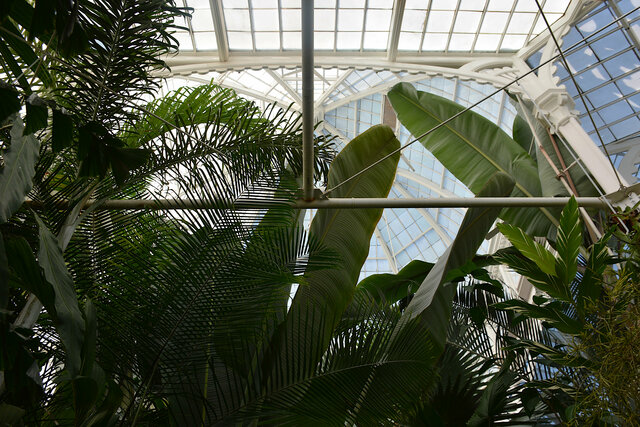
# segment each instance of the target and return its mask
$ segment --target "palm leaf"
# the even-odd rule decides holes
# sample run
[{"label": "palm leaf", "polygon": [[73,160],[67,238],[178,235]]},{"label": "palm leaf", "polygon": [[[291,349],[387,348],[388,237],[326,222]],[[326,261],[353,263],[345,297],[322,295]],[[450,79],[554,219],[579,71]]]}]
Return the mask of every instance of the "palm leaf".
[{"label": "palm leaf", "polygon": [[[219,363],[234,368],[250,369],[256,350],[265,346],[259,342],[269,339],[270,324],[282,316],[282,307],[295,276],[327,262],[327,258],[318,254],[309,259],[307,252],[315,253],[319,250],[301,234],[287,228],[286,212],[270,215],[258,210],[243,212],[214,209],[208,210],[172,212],[167,220],[160,213],[94,211],[79,225],[66,253],[82,293],[92,296],[96,305],[100,330],[97,359],[107,372],[117,373],[122,387],[131,390],[124,400],[125,418],[129,420],[164,419],[169,416],[191,420],[214,416],[212,400],[222,397],[205,378],[212,378],[207,366]],[[229,120],[230,128],[247,132],[225,132],[216,120],[225,105],[211,105],[208,114],[211,121],[198,125],[182,125],[183,132],[167,131],[146,144],[155,150],[150,163],[136,172],[124,186],[115,189],[108,179],[98,187],[97,196],[164,197],[166,193],[149,192],[152,187],[171,183],[168,191],[193,202],[222,199],[231,202],[240,197],[273,197],[283,172],[272,169],[279,167],[281,150],[288,150],[295,156],[302,154],[293,142],[299,137],[298,127],[282,127],[291,130],[263,147],[240,135],[253,132],[247,117],[261,118],[253,107],[244,109],[245,114]],[[147,405],[155,398],[169,399],[171,411],[149,410]],[[284,186],[280,196],[285,207],[295,191]],[[263,126],[254,135],[268,132],[271,128]],[[149,189],[143,182],[156,181]],[[270,218],[262,226],[259,218]],[[218,344],[228,340],[227,348]],[[231,399],[232,393],[221,398]]]},{"label": "palm leaf", "polygon": [[11,142],[8,149],[3,154],[4,166],[0,172],[0,223],[6,222],[19,208],[23,204],[25,196],[30,190],[33,184],[32,180],[35,173],[34,169],[38,158],[39,142],[33,135],[23,135],[24,126],[19,118],[16,118],[11,128]]},{"label": "palm leaf", "polygon": [[498,230],[507,238],[516,249],[530,260],[534,262],[543,273],[550,275],[556,275],[555,263],[556,259],[554,255],[540,244],[536,242],[520,228],[507,223],[497,225]]},{"label": "palm leaf", "polygon": [[560,220],[560,226],[558,229],[557,242],[557,247],[558,257],[556,262],[558,275],[560,279],[566,283],[571,283],[575,279],[577,271],[579,249],[582,243],[581,223],[579,209],[575,198],[573,196],[563,210]]},{"label": "palm leaf", "polygon": [[177,43],[170,33],[175,19],[182,14],[170,0],[101,0],[93,2],[79,2],[78,23],[85,30],[89,43],[88,50],[65,60],[58,58],[59,64],[54,66],[59,80],[66,84],[57,86],[56,91],[60,103],[85,122],[96,121],[106,124],[113,132],[135,117],[130,102],[141,101],[144,94],[152,95],[159,86],[159,82],[150,76],[152,72],[166,67],[159,57],[177,47]]}]

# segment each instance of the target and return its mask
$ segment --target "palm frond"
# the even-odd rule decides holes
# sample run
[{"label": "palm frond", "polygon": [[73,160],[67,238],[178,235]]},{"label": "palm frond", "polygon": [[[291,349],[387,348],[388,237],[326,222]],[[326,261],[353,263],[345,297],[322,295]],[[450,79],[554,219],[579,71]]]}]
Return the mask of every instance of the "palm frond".
[{"label": "palm frond", "polygon": [[165,68],[165,64],[159,57],[177,48],[177,42],[171,35],[171,30],[176,27],[174,21],[184,13],[174,6],[173,1],[161,0],[100,0],[79,2],[78,23],[86,32],[89,43],[88,49],[78,55],[52,67],[59,82],[56,88],[59,103],[86,122],[95,121],[108,125],[113,133],[136,116],[131,107],[131,101],[141,101],[144,95],[152,95],[159,86],[158,80],[151,77],[152,71]]}]

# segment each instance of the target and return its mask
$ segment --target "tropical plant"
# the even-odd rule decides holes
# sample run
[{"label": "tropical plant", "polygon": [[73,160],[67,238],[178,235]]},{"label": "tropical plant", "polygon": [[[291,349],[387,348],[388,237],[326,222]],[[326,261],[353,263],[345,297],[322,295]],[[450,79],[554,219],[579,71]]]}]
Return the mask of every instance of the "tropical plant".
[{"label": "tropical plant", "polygon": [[[167,1],[74,2],[70,5],[41,1],[33,3],[17,0],[3,3],[2,26],[2,67],[18,86],[2,84],[3,168],[0,174],[0,205],[3,241],[0,284],[2,358],[0,383],[1,419],[16,420],[26,415],[27,422],[72,420],[96,423],[108,420],[122,403],[124,385],[132,372],[117,378],[108,358],[96,348],[97,318],[105,332],[101,309],[84,297],[103,298],[96,285],[105,281],[105,265],[111,268],[136,249],[131,243],[139,239],[147,254],[158,240],[184,231],[180,224],[149,213],[95,211],[106,198],[142,197],[188,168],[208,168],[208,174],[183,180],[192,191],[208,189],[198,179],[216,189],[200,198],[225,198],[228,203],[241,195],[279,181],[286,165],[294,175],[300,171],[300,119],[285,112],[264,113],[229,91],[213,86],[179,93],[146,109],[138,102],[158,88],[160,83],[149,72],[164,66],[157,58],[176,47],[170,34],[173,20],[183,13]],[[241,245],[233,232],[248,234],[246,224],[254,215],[211,215],[218,228],[226,227],[230,237],[219,236],[221,244],[232,239],[231,248]],[[331,148],[318,139],[318,176],[325,176]],[[82,207],[90,197],[99,200],[86,210]],[[95,363],[96,353],[105,370]],[[118,253],[113,242],[123,245]],[[27,207],[37,208],[38,216]]]},{"label": "tropical plant", "polygon": [[[51,388],[53,377],[58,379],[60,389],[70,390],[76,421],[83,419],[88,408],[95,404],[96,388],[103,382],[101,369],[94,363],[95,313],[91,301],[80,304],[63,254],[76,227],[86,216],[79,216],[82,205],[101,183],[93,177],[104,177],[111,168],[117,183],[102,181],[103,187],[114,193],[132,171],[147,161],[148,151],[125,147],[118,137],[117,118],[110,114],[117,109],[124,112],[122,98],[138,98],[158,88],[148,71],[163,65],[155,58],[176,47],[170,34],[174,18],[182,13],[168,1],[60,2],[11,0],[2,4],[0,62],[8,82],[2,82],[2,148],[3,168],[0,174],[0,219],[6,256],[3,255],[1,339],[3,346],[0,385],[3,417],[20,418],[26,409],[33,412],[42,400],[43,384],[39,373],[44,367],[46,387]],[[46,203],[39,215],[29,212],[24,203],[28,193]],[[47,310],[43,320],[34,328],[43,306]],[[58,202],[65,202],[65,209],[59,209]],[[119,86],[109,79],[116,75]],[[143,49],[135,41],[147,43]],[[35,194],[46,188],[48,192]]]},{"label": "tropical plant", "polygon": [[[501,283],[491,278],[485,267],[499,264],[492,256],[476,256],[460,268],[451,270],[447,279],[456,286],[444,351],[434,366],[434,379],[425,388],[413,407],[398,416],[395,420],[404,425],[520,425],[538,421],[543,423],[553,418],[553,411],[541,401],[537,391],[525,388],[523,384],[551,377],[552,372],[536,365],[528,353],[518,353],[508,349],[516,337],[549,344],[554,341],[535,319],[528,319],[515,322],[511,314],[494,308],[494,304],[511,299],[508,292]],[[386,306],[397,306],[401,311],[406,306],[431,269],[433,264],[415,260],[397,274],[381,274],[369,276],[357,285],[356,296],[370,295],[377,303]],[[351,309],[363,305],[355,298]],[[510,248],[498,252],[512,253]]]},{"label": "tropical plant", "polygon": [[[165,66],[157,57],[174,49],[173,20],[184,13],[165,0],[134,0],[54,2],[14,0],[3,4],[1,64],[11,82],[0,89],[4,168],[0,172],[0,418],[10,423],[95,425],[134,424],[160,425],[249,424],[366,424],[421,423],[435,411],[437,421],[455,423],[463,418],[476,424],[518,421],[529,414],[518,409],[521,357],[482,347],[487,331],[465,324],[472,310],[460,303],[459,282],[467,274],[486,282],[472,290],[498,292],[476,260],[469,263],[499,212],[498,208],[470,209],[453,244],[434,266],[415,263],[395,277],[356,283],[382,210],[321,210],[315,215],[308,235],[302,231],[300,213],[292,208],[301,169],[300,117],[288,111],[263,110],[214,84],[179,90],[143,107],[141,100],[159,87],[150,72]],[[334,192],[335,197],[386,197],[394,177],[399,153],[377,163],[400,146],[389,127],[377,126],[357,137],[333,160],[330,138],[316,137],[316,175],[333,187],[367,169]],[[127,210],[104,209],[108,199],[161,199],[173,197],[186,209]],[[502,173],[490,173],[473,189],[481,196],[507,196],[513,192],[513,180]],[[459,419],[437,408],[439,402],[462,394],[470,403]],[[269,209],[234,210],[234,203],[247,197],[273,201]]]},{"label": "tropical plant", "polygon": [[[528,387],[539,390],[542,398],[562,422],[575,425],[595,424],[612,425],[635,425],[639,422],[638,413],[639,390],[638,375],[640,368],[635,356],[638,352],[638,290],[637,225],[633,215],[626,215],[632,231],[626,234],[612,229],[589,249],[586,258],[579,257],[579,249],[582,242],[578,204],[572,199],[562,212],[555,254],[536,242],[522,230],[510,225],[499,225],[500,230],[518,250],[517,254],[500,255],[496,258],[528,279],[539,291],[531,303],[513,299],[495,304],[495,308],[517,313],[516,321],[523,319],[539,319],[554,340],[548,344],[528,339],[517,340],[509,347],[518,351],[527,351],[535,357],[534,362],[552,367],[551,376],[529,383]],[[613,257],[608,246],[613,233],[620,238],[620,258]]]},{"label": "tropical plant", "polygon": [[[195,89],[183,89],[147,107],[148,115],[162,121],[164,127],[149,130],[150,120],[144,117],[140,121],[146,140],[142,144],[151,154],[149,162],[137,170],[120,185],[115,184],[115,177],[108,176],[93,185],[98,198],[158,197],[169,192],[198,194],[196,202],[225,200],[228,205],[242,195],[267,193],[280,179],[286,165],[293,176],[300,173],[301,134],[299,117],[275,111],[268,120],[252,103],[239,99],[232,91],[210,85]],[[99,292],[98,284],[107,280],[105,274],[113,274],[114,268],[134,253],[149,258],[150,245],[157,245],[158,238],[172,240],[175,233],[182,234],[184,226],[150,213],[89,212],[83,214],[68,235],[70,239],[65,255],[74,278],[76,290],[80,295],[90,295],[98,301],[111,291]],[[40,209],[40,213],[54,227],[61,227],[61,236],[65,230],[65,215],[59,215],[60,202],[73,200],[86,184],[86,178],[76,177],[77,165],[56,159],[54,154],[45,151],[36,166],[35,186],[30,196]],[[214,228],[224,227],[228,235],[217,236],[221,243],[240,248],[240,242],[230,244],[227,239],[247,238],[252,228],[250,221],[260,217],[255,213],[244,215],[213,210],[209,218],[203,217],[192,226],[200,229],[205,223]],[[30,253],[29,243],[17,237],[22,234],[37,244],[38,240],[30,230],[34,219],[23,207],[11,219],[3,232],[8,242],[21,242],[22,254],[27,258]],[[64,409],[63,413],[48,408],[49,416],[61,419],[112,416],[108,408],[78,411],[80,404],[66,406],[65,389],[56,390],[50,404]],[[33,292],[49,312],[55,312],[52,305],[46,305],[46,296],[26,280],[28,269],[18,272],[16,267],[24,260],[18,257],[8,264],[19,288]],[[123,395],[116,385],[111,385],[105,398],[104,384],[96,390],[83,390],[87,396],[93,396],[97,404],[103,400],[110,405],[119,405],[120,401],[111,395]],[[61,365],[54,348],[49,350],[45,382],[51,382]],[[330,144],[318,138],[318,176],[326,170],[326,160],[330,154]],[[11,301],[14,310],[10,322],[24,308],[17,293]],[[127,136],[142,132],[134,127],[127,127]],[[103,357],[103,365],[113,377],[114,370]],[[278,215],[271,222],[286,223],[286,216]],[[54,337],[53,347],[57,333],[48,328],[45,335]],[[297,236],[293,244],[304,245],[304,240]],[[73,287],[66,272],[66,290]],[[98,306],[97,315],[99,320],[104,307]],[[185,170],[204,171],[188,175]],[[114,322],[115,315],[106,321],[103,325]],[[40,231],[46,233],[46,227],[40,222]],[[108,328],[102,327],[101,334],[106,336]],[[56,265],[65,265],[59,256]],[[75,407],[76,415],[67,413]],[[83,345],[68,345],[78,349]],[[139,248],[131,243],[140,242]]]},{"label": "tropical plant", "polygon": [[[570,157],[567,149],[556,145],[554,136],[534,117],[526,105],[518,105],[519,114],[514,122],[512,139],[498,126],[480,115],[470,110],[463,113],[464,107],[440,96],[416,90],[410,83],[399,83],[389,91],[388,96],[400,122],[453,174],[475,194],[492,174],[498,171],[508,174],[515,181],[514,197],[568,196],[573,195],[556,179],[557,175],[546,159],[545,154],[553,161],[557,170],[566,170],[562,162]],[[505,208],[500,216],[505,222],[521,227],[532,235],[556,238],[554,234],[561,210],[541,207],[537,208]],[[588,177],[578,168],[573,168],[565,174],[579,196],[596,196],[596,191]],[[437,126],[436,130],[423,135]]]},{"label": "tropical plant", "polygon": [[[218,209],[185,212],[178,223],[158,215],[93,211],[78,225],[65,254],[80,293],[91,296],[95,304],[87,303],[86,324],[100,324],[95,356],[106,375],[106,381],[82,384],[85,401],[78,401],[63,384],[50,392],[47,412],[33,411],[30,421],[41,417],[62,422],[74,418],[106,423],[120,409],[120,417],[133,423],[188,422],[212,423],[216,420],[263,420],[271,422],[381,420],[397,415],[400,409],[411,403],[433,376],[430,367],[442,352],[438,331],[430,332],[393,308],[365,312],[345,326],[339,319],[347,305],[329,307],[335,322],[316,304],[302,303],[302,298],[336,298],[318,285],[311,289],[314,280],[323,280],[319,268],[330,273],[352,271],[338,282],[347,294],[355,291],[355,279],[365,258],[370,236],[381,212],[325,211],[315,219],[311,234],[311,252],[305,256],[305,241],[294,226],[297,217],[285,206],[265,215],[256,228],[255,217]],[[245,161],[235,180],[230,162],[222,175],[216,173],[225,158],[213,147],[202,148],[175,131],[160,134],[149,147],[159,146],[151,163],[130,177],[131,187],[115,195],[151,195],[137,179],[161,171],[181,196],[194,202],[224,197],[237,198],[248,189],[259,190],[261,184],[278,184],[280,194],[291,194],[281,171],[275,181],[268,180],[274,164]],[[424,289],[432,289],[444,305],[433,313],[446,326],[447,306],[453,302],[451,292],[442,293],[443,274],[471,256],[495,217],[495,210],[470,211],[469,225],[479,221],[483,227],[465,227],[457,249],[441,261]],[[356,138],[333,164],[329,182],[339,183],[398,146],[390,130],[379,126]],[[342,190],[348,195],[383,196],[392,182],[397,157],[373,168],[370,177]],[[63,365],[55,331],[45,324],[41,340],[51,347],[44,381],[49,384]],[[346,248],[358,257],[337,269],[318,248],[341,254]],[[511,187],[502,177],[489,187],[486,194],[507,194]],[[180,128],[188,133],[223,127],[205,122]],[[223,151],[229,139],[249,133],[228,131],[215,140]],[[291,309],[286,309],[291,283],[301,282]],[[264,147],[254,144],[239,151],[246,158],[253,148],[264,161]],[[405,394],[383,394],[382,390],[396,390],[402,382]],[[329,329],[329,341],[316,331],[318,327]],[[19,280],[27,273],[16,271],[12,262],[12,276]],[[257,179],[243,185],[252,169]],[[315,315],[330,321],[307,323]],[[275,218],[282,227],[267,227]],[[404,368],[395,366],[394,360],[407,364]],[[192,164],[188,174],[180,166]],[[351,232],[357,222],[362,232]],[[342,390],[337,397],[327,390]],[[45,181],[39,194],[47,194]],[[214,110],[213,117],[225,116]],[[42,207],[51,204],[43,198]],[[419,308],[414,313],[429,313]]]}]

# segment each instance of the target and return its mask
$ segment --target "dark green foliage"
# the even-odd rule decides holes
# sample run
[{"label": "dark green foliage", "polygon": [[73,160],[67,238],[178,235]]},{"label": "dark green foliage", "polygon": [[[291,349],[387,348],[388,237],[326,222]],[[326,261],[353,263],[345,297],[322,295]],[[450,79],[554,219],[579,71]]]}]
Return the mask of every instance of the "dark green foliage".
[{"label": "dark green foliage", "polygon": [[58,152],[71,145],[74,137],[74,126],[72,117],[68,114],[61,110],[54,108],[52,111],[52,148],[54,152]]},{"label": "dark green foliage", "polygon": [[26,103],[26,119],[24,134],[32,134],[41,129],[47,126],[48,110],[46,103],[34,94],[35,95],[30,96]]},{"label": "dark green foliage", "polygon": [[[427,275],[433,267],[433,263],[418,260],[414,260],[401,269],[397,274],[378,274],[370,276],[359,282],[356,291],[357,294],[366,294],[379,304],[390,305],[410,295],[415,293]],[[358,300],[359,296],[354,296],[354,300]]]},{"label": "dark green foliage", "polygon": [[3,82],[0,82],[0,123],[2,123],[8,118],[15,113],[19,111],[21,106],[19,98],[19,94],[14,88],[9,85],[7,85]]},{"label": "dark green foliage", "polygon": [[97,176],[103,179],[110,168],[117,185],[121,185],[129,178],[131,170],[139,168],[147,162],[150,155],[149,150],[124,147],[124,142],[111,134],[104,126],[97,122],[89,122],[78,129],[79,138],[77,154],[80,165],[78,173],[79,177],[88,177]]},{"label": "dark green foliage", "polygon": [[141,100],[143,95],[154,93],[159,86],[158,80],[151,78],[151,72],[165,67],[164,62],[158,58],[176,48],[177,43],[170,33],[174,20],[181,12],[170,2],[163,0],[100,0],[91,2],[79,1],[76,25],[82,28],[87,36],[88,48],[75,56],[61,60],[54,67],[64,85],[60,85],[55,89],[61,104],[84,122],[98,121],[117,134],[122,125],[134,119],[137,113],[130,107],[132,102]]},{"label": "dark green foliage", "polygon": [[[176,91],[143,107],[141,100],[159,87],[151,72],[165,68],[160,56],[174,50],[173,23],[183,12],[165,0],[112,0],[60,2],[14,0],[3,5],[2,38],[0,53],[3,68],[16,84],[0,93],[8,101],[1,113],[12,121],[12,141],[5,141],[1,228],[7,259],[0,258],[1,359],[7,392],[1,392],[0,416],[27,424],[124,425],[208,425],[212,424],[355,425],[396,424],[428,413],[447,423],[515,421],[523,412],[514,404],[528,357],[502,348],[515,337],[540,338],[532,320],[510,323],[513,319],[491,306],[501,292],[482,267],[487,260],[471,260],[499,209],[470,209],[454,244],[434,267],[415,262],[395,276],[376,277],[356,285],[380,211],[328,210],[316,214],[308,237],[301,229],[302,216],[292,208],[302,164],[300,116],[270,107],[265,111],[214,84]],[[333,162],[331,138],[316,138],[316,175],[333,187],[400,147],[391,130],[380,125],[355,138]],[[398,160],[398,153],[338,189],[335,197],[384,197],[389,192]],[[105,199],[163,198],[177,195],[188,203],[217,202],[223,207],[178,211],[117,211],[100,209]],[[482,195],[509,195],[514,187],[510,178],[491,172],[475,188]],[[271,199],[275,196],[283,202],[266,212],[256,209],[238,211],[227,208],[243,198]],[[568,232],[562,245],[564,278],[573,273],[574,232]],[[27,307],[35,307],[36,322],[18,324]],[[495,326],[500,348],[489,347],[488,324]],[[551,355],[547,341],[538,339],[538,353]],[[26,104],[26,131],[15,113]],[[22,207],[25,197],[32,199],[36,217]],[[485,282],[458,285],[468,275]],[[29,157],[16,156],[17,148],[31,148]],[[10,174],[17,164],[26,176]]]},{"label": "dark green foliage", "polygon": [[54,300],[43,300],[42,302],[54,318],[60,338],[65,347],[67,358],[65,365],[72,379],[80,373],[82,357],[81,352],[84,333],[84,321],[78,303],[72,278],[68,272],[62,252],[57,240],[38,216],[34,214],[38,225],[40,245],[38,252],[38,264],[43,271],[44,277],[53,289]]},{"label": "dark green foliage", "polygon": [[25,197],[32,187],[32,179],[35,173],[34,169],[38,158],[39,142],[33,135],[23,135],[24,127],[20,119],[16,118],[13,123],[10,133],[11,139],[8,147],[3,154],[4,165],[0,171],[0,223],[5,223],[18,209],[22,204]]},{"label": "dark green foliage", "polygon": [[[421,318],[421,322],[429,331],[434,345],[442,352],[444,348],[450,315],[450,309],[456,286],[447,280],[450,271],[463,267],[474,256],[500,211],[500,208],[470,208],[463,220],[455,240],[434,266],[422,283],[402,316],[407,319]],[[505,196],[511,193],[514,183],[505,173],[495,173],[479,192],[480,197],[494,197]]]},{"label": "dark green foliage", "polygon": [[55,313],[55,309],[54,302],[55,296],[53,288],[45,279],[28,242],[23,238],[14,238],[6,241],[7,254],[12,273],[11,278],[12,286],[23,289],[36,295],[39,300],[45,304]]}]

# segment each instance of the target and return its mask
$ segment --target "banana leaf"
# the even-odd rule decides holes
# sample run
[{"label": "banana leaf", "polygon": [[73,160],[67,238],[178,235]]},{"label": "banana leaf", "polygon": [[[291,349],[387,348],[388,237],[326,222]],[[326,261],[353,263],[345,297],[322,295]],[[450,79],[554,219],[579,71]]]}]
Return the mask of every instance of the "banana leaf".
[{"label": "banana leaf", "polygon": [[[455,240],[443,255],[438,260],[420,286],[414,297],[403,314],[403,318],[408,321],[419,318],[424,328],[429,331],[432,342],[440,352],[444,349],[453,299],[456,288],[455,284],[447,282],[447,277],[450,271],[464,266],[476,252],[498,215],[500,208],[472,208],[467,211]],[[513,189],[513,182],[505,173],[498,173],[489,179],[485,186],[479,193],[479,197],[496,197],[509,195]]]},{"label": "banana leaf", "polygon": [[[567,197],[571,195],[557,177],[555,172],[542,153],[537,141],[541,143],[543,149],[559,170],[563,169],[562,165],[559,160],[550,135],[545,126],[534,116],[530,104],[516,104],[518,114],[513,125],[513,139],[520,144],[529,148],[533,158],[537,161],[542,193],[543,197]],[[572,181],[576,188],[579,197],[593,197],[600,195],[587,175],[579,165],[573,165],[568,171]],[[563,143],[555,136],[558,149],[567,167],[573,163],[573,157]],[[560,213],[560,209],[549,209],[555,212]],[[533,130],[529,124],[533,124]]]},{"label": "banana leaf", "polygon": [[[516,197],[538,197],[543,195],[536,162],[523,148],[496,125],[473,111],[468,111],[420,139],[421,143],[452,173],[473,192],[476,196],[493,174],[499,171],[506,174],[516,183],[512,195]],[[414,136],[418,137],[464,110],[462,106],[439,96],[416,90],[413,86],[407,83],[399,83],[387,94],[400,121]],[[529,234],[546,236],[552,225],[557,225],[557,218],[547,208],[505,208],[499,216],[505,221],[526,229]]]},{"label": "banana leaf", "polygon": [[[361,268],[368,255],[371,236],[382,214],[382,209],[326,209],[318,211],[311,224],[310,238],[335,253],[340,262],[336,267],[328,270],[313,271],[306,274],[294,298],[286,321],[282,326],[282,333],[287,335],[281,354],[275,358],[288,365],[279,367],[295,377],[307,374],[315,368],[331,339],[334,329],[353,296]],[[333,187],[359,172],[398,148],[400,144],[389,126],[378,125],[371,128],[351,141],[332,162],[328,178],[328,186]],[[399,152],[334,191],[332,196],[338,198],[386,197],[391,189],[399,159]],[[296,360],[296,354],[305,354],[305,360]]]}]

